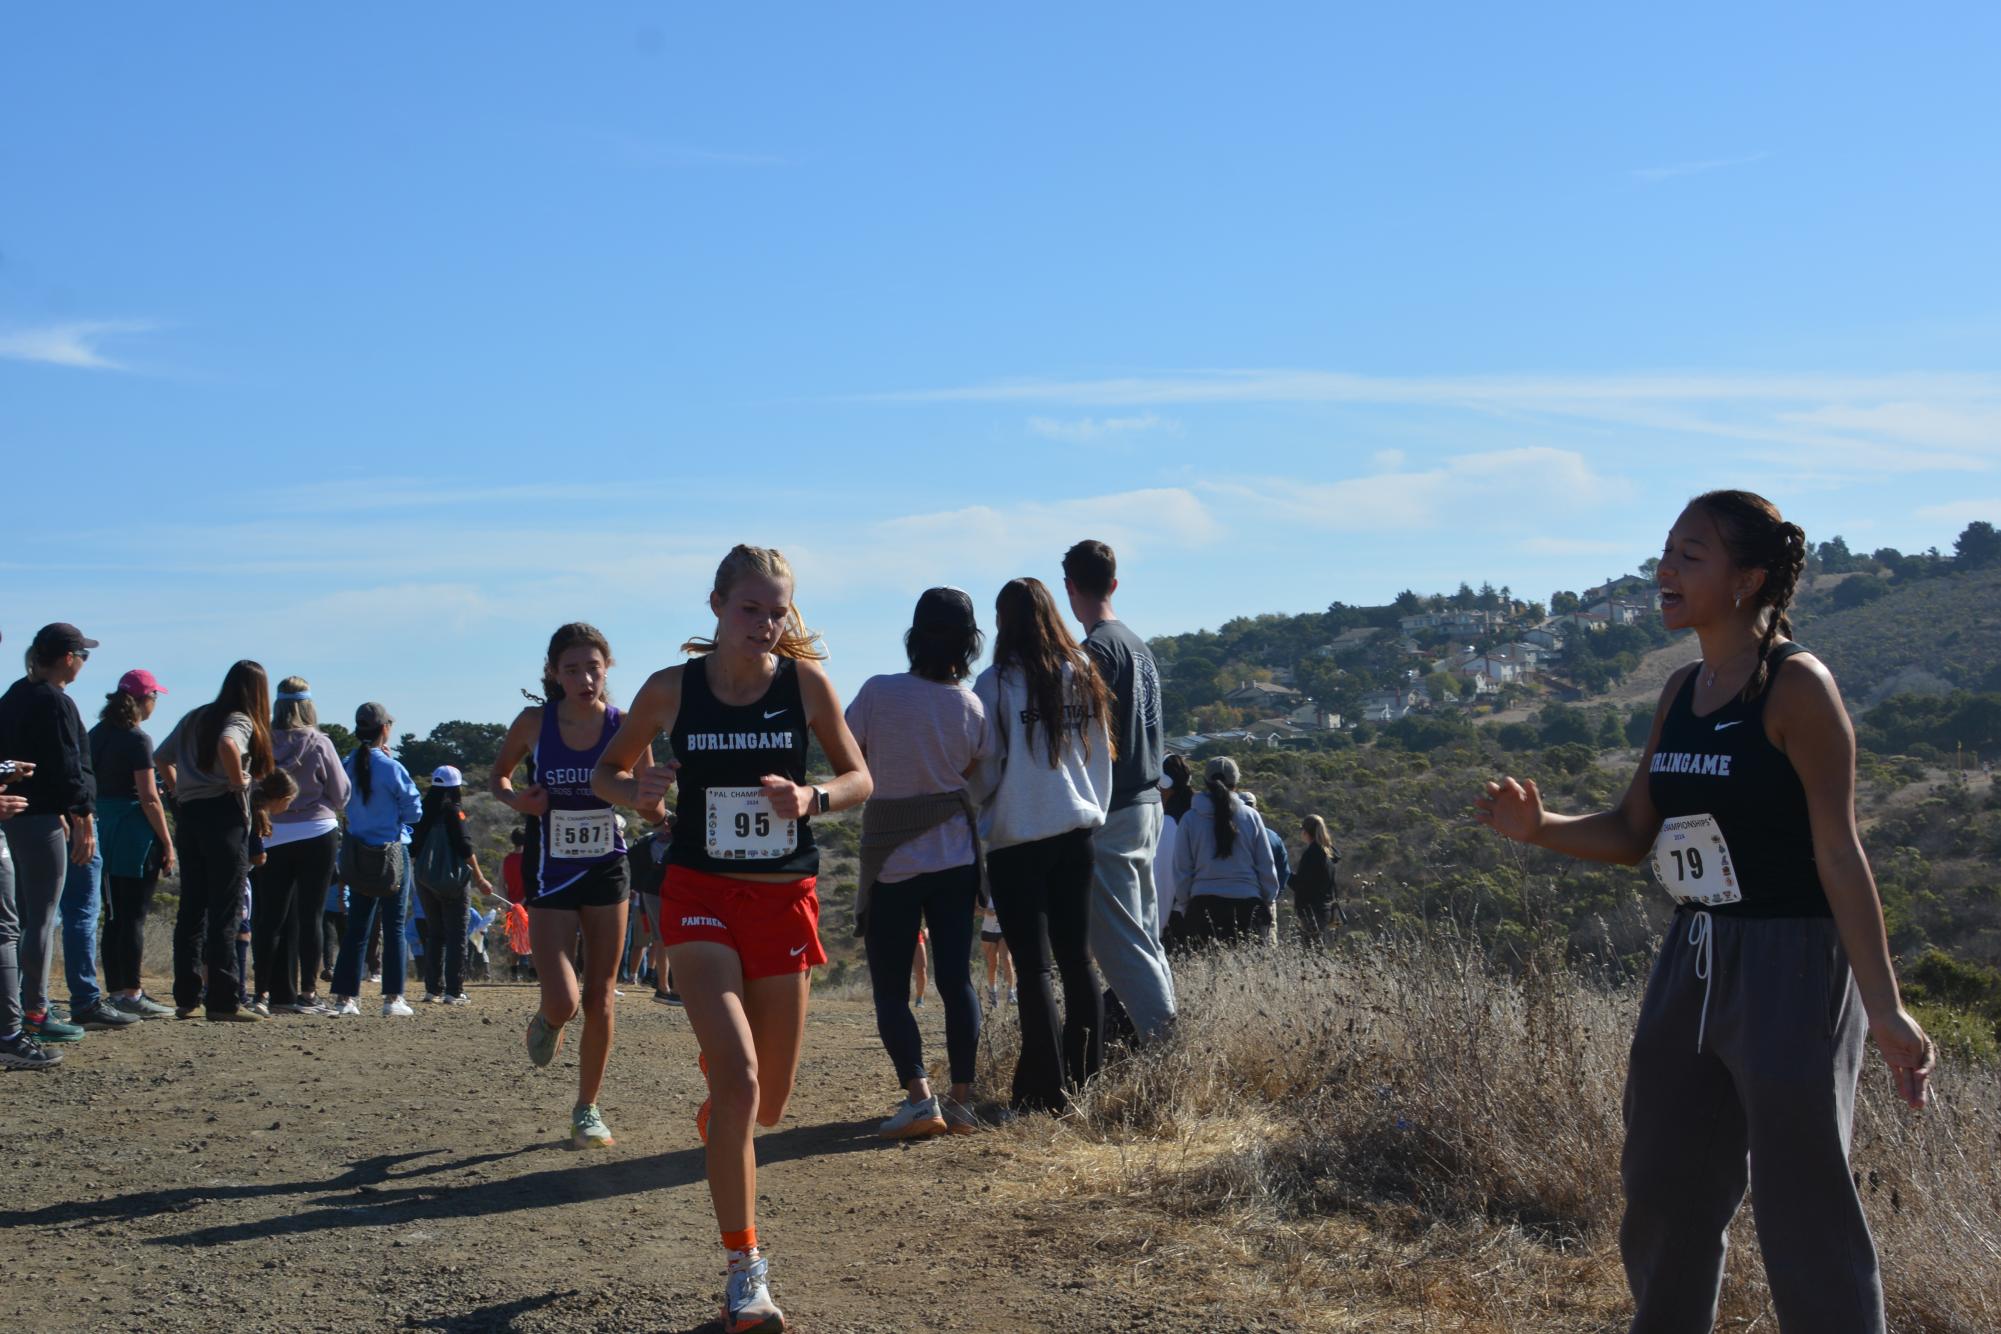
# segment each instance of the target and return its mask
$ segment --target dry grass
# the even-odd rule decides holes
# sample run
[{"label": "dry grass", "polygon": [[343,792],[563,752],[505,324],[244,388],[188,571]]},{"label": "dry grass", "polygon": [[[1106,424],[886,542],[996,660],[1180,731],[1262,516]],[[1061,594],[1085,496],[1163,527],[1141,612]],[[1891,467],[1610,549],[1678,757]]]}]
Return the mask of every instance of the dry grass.
[{"label": "dry grass", "polygon": [[[1358,946],[1334,958],[1265,950],[1203,957],[1177,969],[1183,1025],[1174,1042],[1117,1062],[1089,1088],[1073,1116],[1020,1122],[998,1141],[1023,1208],[1046,1210],[1103,1263],[1128,1267],[1135,1282],[1170,1282],[1282,1327],[1592,1331],[1622,1329],[1630,1313],[1617,1255],[1619,1096],[1638,993],[1600,991],[1557,969],[1508,976],[1468,943],[1435,939]],[[1992,1068],[1945,1069],[1936,1106],[1921,1118],[1899,1109],[1878,1070],[1869,1071],[1858,1116],[1853,1157],[1882,1254],[1893,1330],[1984,1331],[2001,1327],[2001,1080]],[[1720,1328],[1774,1327],[1747,1209],[1736,1225]],[[984,1042],[982,1085],[1001,1089],[1012,1066],[1015,1029],[1000,1022]]]}]

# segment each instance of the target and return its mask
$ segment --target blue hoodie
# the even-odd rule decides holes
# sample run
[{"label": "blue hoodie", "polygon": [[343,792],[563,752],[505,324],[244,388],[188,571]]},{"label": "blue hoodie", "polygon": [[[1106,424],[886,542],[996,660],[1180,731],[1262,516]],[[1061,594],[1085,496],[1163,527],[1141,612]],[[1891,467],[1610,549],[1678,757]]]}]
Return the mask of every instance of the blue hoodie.
[{"label": "blue hoodie", "polygon": [[382,846],[392,842],[410,843],[411,831],[421,814],[421,793],[405,766],[374,747],[363,747],[351,753],[344,766],[352,780],[358,763],[371,763],[369,800],[363,801],[360,783],[352,783],[346,807],[347,832],[367,845]]}]

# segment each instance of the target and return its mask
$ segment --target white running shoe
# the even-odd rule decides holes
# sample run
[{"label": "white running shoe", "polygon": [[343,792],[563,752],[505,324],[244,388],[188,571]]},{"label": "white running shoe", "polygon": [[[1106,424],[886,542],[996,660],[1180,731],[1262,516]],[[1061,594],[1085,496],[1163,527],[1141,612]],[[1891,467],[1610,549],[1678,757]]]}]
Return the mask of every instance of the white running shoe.
[{"label": "white running shoe", "polygon": [[907,1098],[900,1102],[894,1114],[880,1124],[877,1132],[880,1137],[890,1139],[925,1137],[946,1133],[949,1125],[941,1111],[937,1097],[933,1096],[914,1102]]},{"label": "white running shoe", "polygon": [[768,1265],[762,1255],[732,1264],[728,1275],[721,1316],[721,1324],[724,1334],[781,1334],[786,1327],[783,1315],[770,1296],[768,1281]]},{"label": "white running shoe", "polygon": [[406,1017],[414,1014],[413,1008],[400,997],[396,997],[385,1001],[382,1011],[384,1017]]},{"label": "white running shoe", "polygon": [[439,998],[439,1003],[448,1006],[462,1006],[471,1004],[468,995],[462,993],[446,994]]},{"label": "white running shoe", "polygon": [[359,1016],[360,1012],[355,999],[351,997],[342,1000],[338,1006],[330,1012],[333,1017],[352,1016]]}]

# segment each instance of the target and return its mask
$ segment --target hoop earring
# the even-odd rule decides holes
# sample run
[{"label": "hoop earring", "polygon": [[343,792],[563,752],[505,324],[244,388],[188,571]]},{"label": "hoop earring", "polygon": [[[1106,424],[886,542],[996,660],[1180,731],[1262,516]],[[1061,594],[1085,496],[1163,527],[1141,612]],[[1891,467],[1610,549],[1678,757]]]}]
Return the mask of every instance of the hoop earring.
[{"label": "hoop earring", "polygon": [[1742,594],[1733,596],[1733,609],[1741,609]]}]

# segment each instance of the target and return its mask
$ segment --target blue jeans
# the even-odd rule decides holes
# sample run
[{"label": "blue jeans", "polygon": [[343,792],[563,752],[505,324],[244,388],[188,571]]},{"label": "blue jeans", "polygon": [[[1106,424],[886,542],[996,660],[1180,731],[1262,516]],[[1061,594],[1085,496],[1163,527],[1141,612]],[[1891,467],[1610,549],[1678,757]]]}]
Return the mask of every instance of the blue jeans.
[{"label": "blue jeans", "polygon": [[103,1000],[103,994],[97,982],[97,939],[101,902],[100,888],[103,859],[101,849],[94,848],[92,858],[84,865],[69,863],[59,903],[62,942],[72,1015],[86,1014]]},{"label": "blue jeans", "polygon": [[379,899],[352,893],[345,932],[331,989],[334,995],[351,998],[358,996],[371,932],[379,912],[383,922],[383,948],[382,993],[384,997],[401,996],[405,989],[408,967],[404,924],[414,892],[413,865],[406,846],[400,892]]}]

